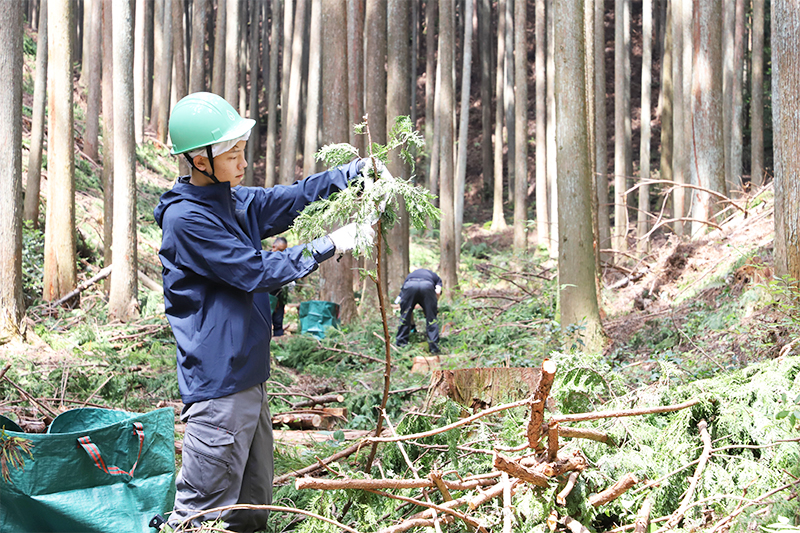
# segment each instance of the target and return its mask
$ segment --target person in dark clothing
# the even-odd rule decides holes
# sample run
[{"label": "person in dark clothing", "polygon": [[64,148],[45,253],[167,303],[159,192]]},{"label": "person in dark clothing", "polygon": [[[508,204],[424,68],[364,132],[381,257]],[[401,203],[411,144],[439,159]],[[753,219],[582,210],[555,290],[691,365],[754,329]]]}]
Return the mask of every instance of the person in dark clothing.
[{"label": "person in dark clothing", "polygon": [[396,339],[397,346],[403,346],[408,343],[410,332],[414,328],[413,311],[416,305],[420,305],[425,314],[428,345],[431,353],[439,353],[439,326],[437,321],[438,305],[438,299],[442,291],[442,280],[436,273],[426,269],[418,269],[407,276],[401,289],[399,297],[401,320]]},{"label": "person in dark clothing", "polygon": [[[200,92],[186,96],[174,106],[169,122],[172,153],[185,155],[191,165],[191,175],[179,177],[171,189],[163,194],[153,216],[162,229],[161,260],[166,314],[176,341],[178,384],[184,407],[180,416],[185,425],[181,468],[176,479],[175,509],[168,522],[174,530],[200,510],[242,504],[270,505],[272,498],[273,464],[273,435],[265,383],[270,377],[270,342],[272,330],[269,293],[316,270],[321,262],[355,247],[357,242],[373,241],[374,232],[370,226],[350,224],[312,242],[277,252],[262,250],[262,240],[286,231],[307,204],[345,189],[366,164],[359,159],[288,185],[268,188],[240,186],[246,168],[245,147],[255,120],[242,118],[230,104],[215,94]],[[249,533],[267,528],[267,510],[228,510],[194,519],[188,527],[199,527],[203,520],[221,520],[223,529]]]},{"label": "person in dark clothing", "polygon": [[[277,290],[269,294],[276,299],[275,309],[272,312],[273,337],[284,336],[283,322],[285,311],[285,305],[288,301],[288,293],[290,289],[294,284],[294,281],[289,284],[284,286]],[[272,248],[272,252],[282,252],[287,249],[288,243],[285,238],[279,236],[273,241]]]}]

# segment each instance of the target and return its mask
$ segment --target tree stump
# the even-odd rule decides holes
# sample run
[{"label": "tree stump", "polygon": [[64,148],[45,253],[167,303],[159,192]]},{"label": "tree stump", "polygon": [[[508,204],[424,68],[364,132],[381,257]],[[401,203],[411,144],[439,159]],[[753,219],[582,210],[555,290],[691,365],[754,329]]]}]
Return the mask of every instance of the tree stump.
[{"label": "tree stump", "polygon": [[492,406],[523,399],[530,396],[537,390],[541,377],[541,369],[537,368],[517,367],[496,367],[492,368],[474,368],[451,370],[438,370],[433,372],[427,398],[425,404],[426,410],[436,397],[445,396],[459,404],[476,412]]}]

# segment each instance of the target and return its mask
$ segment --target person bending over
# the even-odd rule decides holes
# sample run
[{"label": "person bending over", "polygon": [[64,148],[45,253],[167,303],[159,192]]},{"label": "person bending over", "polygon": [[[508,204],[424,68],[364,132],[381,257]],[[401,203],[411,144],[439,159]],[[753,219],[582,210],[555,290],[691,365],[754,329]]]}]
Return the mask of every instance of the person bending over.
[{"label": "person bending over", "polygon": [[438,300],[442,290],[442,280],[437,274],[427,269],[418,269],[407,276],[401,289],[399,297],[401,321],[397,332],[396,341],[397,346],[403,346],[407,344],[411,330],[414,326],[413,311],[416,305],[420,305],[425,314],[428,345],[431,353],[439,353],[439,326],[437,321],[438,307]]}]

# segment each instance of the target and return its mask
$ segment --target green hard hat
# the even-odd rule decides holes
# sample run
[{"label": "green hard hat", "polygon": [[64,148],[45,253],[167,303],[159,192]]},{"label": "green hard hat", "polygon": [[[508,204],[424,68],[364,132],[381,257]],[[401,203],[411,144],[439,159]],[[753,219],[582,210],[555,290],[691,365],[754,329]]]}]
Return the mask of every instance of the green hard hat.
[{"label": "green hard hat", "polygon": [[232,140],[242,136],[256,124],[254,119],[243,119],[235,109],[224,99],[216,94],[205,92],[197,92],[188,95],[181,99],[173,108],[169,121],[169,133],[173,147],[171,153],[179,154],[210,145]]}]

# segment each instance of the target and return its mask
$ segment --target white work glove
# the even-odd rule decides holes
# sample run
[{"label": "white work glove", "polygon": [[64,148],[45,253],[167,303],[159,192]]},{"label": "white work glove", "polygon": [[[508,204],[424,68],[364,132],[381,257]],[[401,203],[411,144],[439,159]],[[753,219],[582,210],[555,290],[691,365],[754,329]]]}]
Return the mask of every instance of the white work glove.
[{"label": "white work glove", "polygon": [[374,229],[368,224],[364,224],[350,223],[330,233],[329,237],[333,243],[336,249],[336,253],[341,254],[350,250],[363,251],[372,246],[375,234]]},{"label": "white work glove", "polygon": [[[376,223],[381,214],[385,211],[388,201],[391,195],[390,191],[395,179],[383,163],[379,160],[375,159],[375,166],[380,177],[380,183],[376,184],[373,179],[373,174],[371,170],[373,166],[373,158],[364,158],[365,164],[361,171],[364,178],[364,192],[367,197],[372,197],[378,205],[376,212],[368,217],[368,222],[372,224]],[[372,189],[376,187],[378,198],[375,198]],[[380,197],[381,191],[385,191]]]},{"label": "white work glove", "polygon": [[296,286],[296,282],[294,281],[292,281],[286,285],[288,291],[292,291],[294,290]]},{"label": "white work glove", "polygon": [[401,302],[401,297],[398,295],[394,301],[394,304],[399,305]]}]

